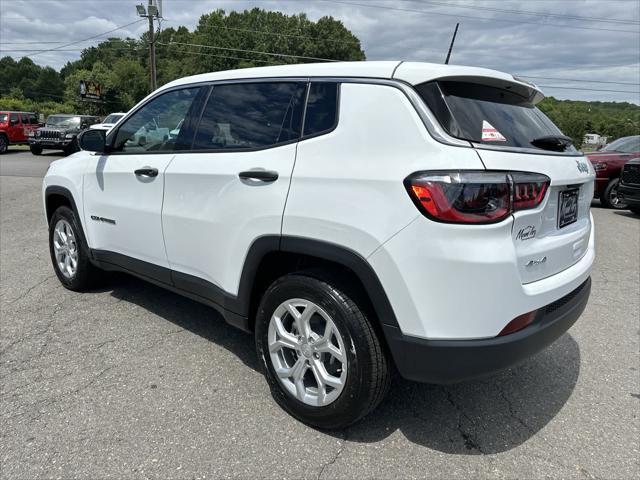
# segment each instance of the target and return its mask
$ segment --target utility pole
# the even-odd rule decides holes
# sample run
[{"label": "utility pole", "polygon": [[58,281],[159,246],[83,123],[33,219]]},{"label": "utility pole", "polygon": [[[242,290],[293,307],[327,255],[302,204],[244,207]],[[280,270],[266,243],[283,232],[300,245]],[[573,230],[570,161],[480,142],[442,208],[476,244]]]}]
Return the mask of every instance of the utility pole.
[{"label": "utility pole", "polygon": [[159,11],[158,6],[154,4],[154,0],[148,0],[147,8],[142,4],[136,6],[137,12],[139,16],[148,18],[149,26],[149,33],[148,31],[149,39],[150,61],[150,90],[155,91],[157,87],[156,74],[156,60],[155,49],[154,26],[154,18],[159,18],[161,15]]},{"label": "utility pole", "polygon": [[444,63],[448,65],[450,58],[452,50],[456,37],[459,26],[459,23],[456,23],[456,26],[453,35],[445,61]]},{"label": "utility pole", "polygon": [[[154,23],[153,21],[154,17],[152,14],[152,6],[153,8],[152,0],[148,0],[148,5],[149,35],[150,61],[150,85],[151,91],[155,91],[157,87],[156,78],[156,62],[155,53],[154,30]],[[156,13],[157,15],[157,8]]]}]

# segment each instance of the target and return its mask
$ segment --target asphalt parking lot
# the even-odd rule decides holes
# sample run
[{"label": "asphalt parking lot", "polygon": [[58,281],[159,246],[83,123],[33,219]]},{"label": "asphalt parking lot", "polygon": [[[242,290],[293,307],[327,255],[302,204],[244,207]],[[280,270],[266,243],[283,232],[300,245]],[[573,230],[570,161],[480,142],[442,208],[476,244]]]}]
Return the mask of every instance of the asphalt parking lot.
[{"label": "asphalt parking lot", "polygon": [[25,151],[0,155],[0,472],[3,478],[164,478],[261,477],[348,478],[638,478],[640,474],[640,354],[640,219],[629,212],[606,211],[593,202],[598,251],[589,306],[575,326],[552,346],[524,364],[488,379],[444,387],[395,380],[391,393],[377,411],[353,427],[334,433],[319,432],[294,421],[275,404],[259,371],[252,337],[229,327],[208,308],[125,275],[108,276],[102,289],[80,295],[61,288],[49,263],[46,227],[42,212],[41,178],[56,154],[36,157]]}]

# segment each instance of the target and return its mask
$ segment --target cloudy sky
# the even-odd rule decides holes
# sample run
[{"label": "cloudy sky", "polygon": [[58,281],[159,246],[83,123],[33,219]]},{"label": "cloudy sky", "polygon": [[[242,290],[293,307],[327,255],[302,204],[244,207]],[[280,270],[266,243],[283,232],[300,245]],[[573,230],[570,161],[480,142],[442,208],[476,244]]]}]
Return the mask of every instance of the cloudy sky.
[{"label": "cloudy sky", "polygon": [[[627,101],[640,104],[640,2],[636,0],[481,0],[207,0],[163,0],[164,25],[176,27],[183,24],[192,30],[202,14],[217,8],[241,10],[257,6],[290,14],[304,12],[313,20],[328,14],[340,20],[360,38],[368,60],[412,60],[442,63],[456,22],[462,23],[450,63],[488,67],[523,76],[540,85],[546,94],[561,98],[612,101]],[[18,58],[28,54],[35,62],[59,69],[66,61],[77,59],[82,47],[93,45],[110,36],[139,36],[147,27],[142,21],[102,36],[66,47],[68,43],[86,39],[136,21],[135,5],[143,0],[0,0],[0,56],[9,55]],[[60,51],[34,52],[58,47]]]}]

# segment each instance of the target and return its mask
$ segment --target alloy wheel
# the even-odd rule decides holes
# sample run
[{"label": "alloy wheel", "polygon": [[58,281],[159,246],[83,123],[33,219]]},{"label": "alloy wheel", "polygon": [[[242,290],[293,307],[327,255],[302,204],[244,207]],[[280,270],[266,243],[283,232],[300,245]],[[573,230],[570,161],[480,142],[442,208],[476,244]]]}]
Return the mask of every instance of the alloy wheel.
[{"label": "alloy wheel", "polygon": [[616,183],[611,189],[609,196],[609,201],[612,207],[616,209],[625,209],[628,205],[619,197],[619,187]]},{"label": "alloy wheel", "polygon": [[337,399],[344,388],[347,375],[347,363],[345,346],[343,338],[330,316],[319,306],[308,300],[296,298],[287,300],[278,306],[270,320],[267,334],[270,358],[280,384],[292,395],[305,404],[318,407],[328,405]]},{"label": "alloy wheel", "polygon": [[56,223],[54,228],[53,241],[53,245],[56,263],[59,270],[65,278],[70,279],[76,275],[78,264],[78,245],[74,231],[70,224],[67,220],[61,219]]}]

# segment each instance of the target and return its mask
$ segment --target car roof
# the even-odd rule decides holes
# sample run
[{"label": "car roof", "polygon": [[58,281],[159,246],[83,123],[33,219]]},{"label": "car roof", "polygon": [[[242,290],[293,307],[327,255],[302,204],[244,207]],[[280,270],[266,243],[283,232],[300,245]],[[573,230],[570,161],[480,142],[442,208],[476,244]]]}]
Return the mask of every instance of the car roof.
[{"label": "car roof", "polygon": [[538,87],[531,83],[500,71],[477,67],[428,63],[423,62],[385,61],[360,61],[358,62],[333,62],[298,64],[251,68],[212,72],[177,79],[165,85],[162,89],[195,83],[227,80],[300,77],[304,78],[313,77],[360,78],[383,79],[396,79],[414,85],[437,79],[444,79],[477,82],[503,88],[507,87],[518,93],[534,98],[536,103],[545,97]]}]

